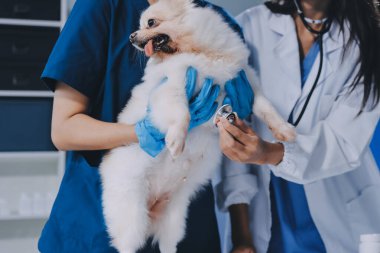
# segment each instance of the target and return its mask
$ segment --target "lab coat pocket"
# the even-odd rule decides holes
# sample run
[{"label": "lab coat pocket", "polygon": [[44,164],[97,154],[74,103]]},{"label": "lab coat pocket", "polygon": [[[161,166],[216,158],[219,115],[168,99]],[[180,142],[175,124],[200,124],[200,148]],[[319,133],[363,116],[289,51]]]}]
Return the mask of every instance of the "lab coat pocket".
[{"label": "lab coat pocket", "polygon": [[359,239],[361,234],[367,234],[380,233],[380,185],[372,185],[363,189],[356,198],[347,202],[347,208],[349,220],[351,227],[352,233],[354,237],[353,239],[359,243]]}]

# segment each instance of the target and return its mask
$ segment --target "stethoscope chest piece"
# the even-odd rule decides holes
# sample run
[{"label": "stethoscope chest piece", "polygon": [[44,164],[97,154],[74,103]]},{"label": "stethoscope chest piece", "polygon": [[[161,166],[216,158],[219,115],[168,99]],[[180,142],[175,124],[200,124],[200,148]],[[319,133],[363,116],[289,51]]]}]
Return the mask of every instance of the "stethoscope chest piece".
[{"label": "stethoscope chest piece", "polygon": [[227,104],[224,105],[218,109],[214,117],[213,122],[216,126],[218,118],[223,118],[227,119],[232,125],[234,123],[236,119],[236,115],[233,111],[231,105]]}]

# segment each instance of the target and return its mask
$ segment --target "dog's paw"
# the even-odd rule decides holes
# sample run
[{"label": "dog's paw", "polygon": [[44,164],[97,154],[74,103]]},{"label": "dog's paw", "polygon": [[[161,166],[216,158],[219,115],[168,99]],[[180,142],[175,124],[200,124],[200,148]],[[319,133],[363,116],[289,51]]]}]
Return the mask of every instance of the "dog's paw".
[{"label": "dog's paw", "polygon": [[285,123],[279,125],[275,127],[272,127],[271,130],[274,136],[277,140],[287,142],[291,142],[295,140],[296,138],[296,131],[294,126],[288,123],[283,122]]},{"label": "dog's paw", "polygon": [[187,130],[179,127],[170,127],[167,132],[165,140],[166,142],[166,146],[168,149],[171,155],[174,159],[180,156],[182,153],[184,149],[185,145],[185,141],[187,133]]}]

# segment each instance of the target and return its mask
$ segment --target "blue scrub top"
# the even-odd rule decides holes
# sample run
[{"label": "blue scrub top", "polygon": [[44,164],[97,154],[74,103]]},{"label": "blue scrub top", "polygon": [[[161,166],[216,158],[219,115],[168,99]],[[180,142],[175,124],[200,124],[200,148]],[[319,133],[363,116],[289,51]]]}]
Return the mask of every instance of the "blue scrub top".
[{"label": "blue scrub top", "polygon": [[[322,253],[326,252],[324,244],[311,216],[306,197],[304,187],[301,185],[287,181],[279,177],[274,176],[272,172],[270,188],[272,208],[272,235],[268,252],[271,253]],[[319,47],[318,43],[314,43],[301,65],[301,73],[302,87],[306,81],[319,52]]]},{"label": "blue scrub top", "polygon": [[380,170],[380,121],[375,131],[373,139],[371,143],[371,149],[375,158],[376,161],[379,168]]},{"label": "blue scrub top", "polygon": [[[57,81],[61,81],[69,85],[89,98],[89,115],[97,119],[108,122],[116,122],[117,116],[125,106],[131,95],[131,91],[136,84],[140,83],[146,63],[146,57],[135,50],[129,41],[129,35],[138,29],[140,14],[148,5],[147,0],[77,0],[64,28],[53,50],[43,73],[42,78],[53,91]],[[110,246],[102,211],[101,202],[101,187],[98,166],[105,151],[77,151],[68,153],[65,173],[50,216],[42,232],[38,247],[41,253],[116,253],[115,249]],[[220,245],[214,209],[214,199],[212,189],[209,184],[192,202],[189,209],[186,238],[178,245],[178,253],[215,253],[220,252]],[[223,10],[204,1],[198,0],[198,4],[203,7],[208,6],[218,11],[233,28],[241,34],[240,28]],[[157,247],[153,248],[149,244],[139,252],[159,252]]]}]

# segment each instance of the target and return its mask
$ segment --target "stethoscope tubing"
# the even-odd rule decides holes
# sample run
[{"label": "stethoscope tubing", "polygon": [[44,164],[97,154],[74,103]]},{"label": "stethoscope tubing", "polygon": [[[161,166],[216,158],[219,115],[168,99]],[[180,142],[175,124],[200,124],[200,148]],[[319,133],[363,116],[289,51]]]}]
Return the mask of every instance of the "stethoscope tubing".
[{"label": "stethoscope tubing", "polygon": [[320,49],[320,61],[317,75],[312,87],[312,88],[309,93],[302,109],[296,121],[293,121],[293,117],[292,116],[294,112],[294,108],[291,114],[291,118],[290,116],[288,122],[297,127],[302,119],[309,103],[312,96],[316,88],[320,78],[323,66],[324,55],[323,48],[323,35],[329,31],[332,23],[331,19],[326,19],[328,20],[324,23],[321,31],[318,31],[314,29],[310,26],[306,20],[303,12],[298,1],[299,0],[294,0],[295,4],[297,8],[297,12],[301,19],[305,27],[312,33],[318,35],[317,39]]},{"label": "stethoscope tubing", "polygon": [[[323,35],[321,35],[318,37],[318,41],[320,49],[320,61],[317,75],[312,87],[308,95],[304,105],[296,121],[292,122],[288,122],[290,123],[295,126],[295,127],[299,125],[300,122],[303,117],[311,98],[319,81],[322,70],[323,64]],[[293,115],[293,110],[292,113]]]}]

